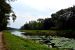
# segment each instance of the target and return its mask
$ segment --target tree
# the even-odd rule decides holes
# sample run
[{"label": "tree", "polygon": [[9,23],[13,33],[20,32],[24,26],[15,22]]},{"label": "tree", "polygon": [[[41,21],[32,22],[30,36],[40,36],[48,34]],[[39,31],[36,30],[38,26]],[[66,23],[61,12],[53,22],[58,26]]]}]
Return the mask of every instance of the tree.
[{"label": "tree", "polygon": [[56,29],[75,29],[75,6],[65,9],[63,9],[51,15],[52,16],[52,20],[55,24]]},{"label": "tree", "polygon": [[46,18],[43,22],[43,28],[47,30],[51,29],[50,28],[54,26],[54,23],[53,23],[51,18]]},{"label": "tree", "polygon": [[39,19],[36,21],[30,21],[29,23],[25,24],[23,24],[25,25],[21,27],[21,29],[25,29],[34,30],[45,30],[49,29],[54,25],[51,19],[52,18],[47,18],[45,19]]},{"label": "tree", "polygon": [[10,15],[11,12],[12,14],[13,20],[17,19],[16,18],[16,17],[15,13],[12,11],[11,6],[5,1],[15,1],[13,0],[0,0],[0,31],[1,31],[7,28],[8,21],[7,20],[9,19]]}]

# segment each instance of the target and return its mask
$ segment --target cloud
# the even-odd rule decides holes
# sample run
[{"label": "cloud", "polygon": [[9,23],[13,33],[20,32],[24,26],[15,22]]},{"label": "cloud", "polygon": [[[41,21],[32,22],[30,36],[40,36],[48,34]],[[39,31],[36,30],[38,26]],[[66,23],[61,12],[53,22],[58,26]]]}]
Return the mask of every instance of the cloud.
[{"label": "cloud", "polygon": [[25,5],[29,5],[29,6],[38,10],[42,11],[48,8],[53,8],[51,9],[55,8],[60,9],[60,8],[64,8],[70,6],[74,4],[75,0],[18,0],[17,2],[18,4],[22,4],[24,6]]},{"label": "cloud", "polygon": [[74,1],[75,3],[75,0],[18,0],[12,3],[11,4],[12,8],[16,14],[17,16],[17,18],[15,22],[13,23],[10,19],[10,25],[9,26],[11,27],[20,28],[20,26],[21,26],[25,23],[29,21],[38,19],[39,18],[45,18],[50,17],[51,14],[57,12],[58,10],[67,8],[72,6],[75,5]]}]

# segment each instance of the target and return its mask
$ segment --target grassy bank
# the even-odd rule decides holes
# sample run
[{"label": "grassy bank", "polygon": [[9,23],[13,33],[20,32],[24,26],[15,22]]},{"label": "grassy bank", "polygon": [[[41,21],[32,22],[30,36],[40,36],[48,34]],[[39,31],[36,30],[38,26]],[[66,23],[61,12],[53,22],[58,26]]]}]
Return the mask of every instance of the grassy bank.
[{"label": "grassy bank", "polygon": [[42,35],[46,35],[49,36],[49,35],[53,36],[57,36],[70,38],[75,38],[75,30],[20,30],[24,32],[25,32],[29,35],[40,35],[38,36]]},{"label": "grassy bank", "polygon": [[[4,39],[6,46],[8,49],[9,50],[65,50],[65,49],[60,48],[62,49],[56,48],[49,48],[43,44],[35,43],[34,41],[26,39],[24,39],[20,37],[12,35],[10,32],[6,31],[4,31]],[[66,50],[70,50],[71,49],[66,49]]]},{"label": "grassy bank", "polygon": [[[36,43],[33,41],[25,39],[15,36],[11,34],[9,33],[11,32],[5,31],[4,32],[4,37],[6,45],[8,49],[9,50],[50,50],[50,49],[50,48],[49,48],[46,46],[42,45],[38,43]],[[51,48],[51,49],[51,50],[57,50],[56,48]]]},{"label": "grassy bank", "polygon": [[20,31],[25,32],[29,35],[53,35],[57,32],[54,30],[22,30]]}]

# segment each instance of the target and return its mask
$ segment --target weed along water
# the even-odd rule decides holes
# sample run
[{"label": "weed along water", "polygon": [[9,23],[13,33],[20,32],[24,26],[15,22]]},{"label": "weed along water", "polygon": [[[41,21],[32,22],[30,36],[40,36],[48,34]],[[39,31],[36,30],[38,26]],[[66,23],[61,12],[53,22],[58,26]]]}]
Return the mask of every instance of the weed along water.
[{"label": "weed along water", "polygon": [[71,39],[73,38],[69,39],[71,38],[60,37],[56,37],[48,36],[49,37],[41,36],[31,36],[33,35],[29,36],[31,35],[25,35],[21,33],[25,33],[26,32],[15,31],[11,31],[11,33],[17,36],[27,39],[34,40],[35,42],[39,42],[40,44],[44,44],[48,46],[48,47],[52,47],[63,48],[71,48],[75,49],[75,39]]}]

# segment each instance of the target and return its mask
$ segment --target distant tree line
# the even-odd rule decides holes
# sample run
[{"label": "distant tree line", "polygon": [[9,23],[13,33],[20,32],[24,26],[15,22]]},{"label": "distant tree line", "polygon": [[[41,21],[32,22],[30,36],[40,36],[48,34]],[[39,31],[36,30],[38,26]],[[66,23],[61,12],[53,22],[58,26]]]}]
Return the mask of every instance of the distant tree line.
[{"label": "distant tree line", "polygon": [[71,7],[70,7],[66,9],[61,9],[61,10],[57,12],[52,14],[51,17],[52,18],[40,19],[36,20],[38,21],[31,21],[28,23],[24,24],[21,28],[21,29],[32,30],[43,30],[56,29],[62,29],[60,30],[65,29],[75,29],[75,6]]},{"label": "distant tree line", "polygon": [[32,30],[45,30],[46,29],[47,30],[51,28],[53,26],[54,26],[52,21],[51,18],[48,18],[44,19],[39,19],[36,21],[30,21],[29,23],[23,24],[25,25],[21,27],[21,29]]}]

